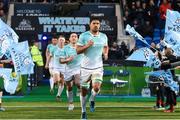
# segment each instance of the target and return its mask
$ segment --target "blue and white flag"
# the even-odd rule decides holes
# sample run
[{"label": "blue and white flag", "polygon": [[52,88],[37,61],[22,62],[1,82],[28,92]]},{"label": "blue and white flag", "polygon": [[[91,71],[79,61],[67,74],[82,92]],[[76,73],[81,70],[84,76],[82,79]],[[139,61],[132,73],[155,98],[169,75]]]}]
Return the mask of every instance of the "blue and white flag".
[{"label": "blue and white flag", "polygon": [[159,68],[161,66],[161,62],[154,54],[154,53],[150,55],[145,65],[145,66],[155,68]]},{"label": "blue and white flag", "polygon": [[147,42],[139,33],[135,31],[134,27],[132,27],[128,24],[127,23],[126,28],[125,30],[133,37],[137,40],[137,39],[141,41],[147,45],[150,46]]},{"label": "blue and white flag", "polygon": [[11,27],[5,23],[0,19],[0,37],[5,36],[3,35],[10,36],[11,36],[13,40],[13,42],[17,43],[19,38],[19,37]]},{"label": "blue and white flag", "polygon": [[18,83],[19,77],[20,76],[15,77],[15,78],[11,76],[9,80],[5,80],[4,84],[5,82],[5,86],[4,86],[6,91],[10,93],[10,94],[14,94],[15,93],[18,86],[19,81]]},{"label": "blue and white flag", "polygon": [[19,38],[16,33],[11,29],[13,28],[11,28],[0,19],[0,58],[5,54],[7,50],[10,46],[11,44],[16,43],[18,42],[18,38]]},{"label": "blue and white flag", "polygon": [[13,38],[13,42],[18,43],[18,41],[19,37],[11,27],[6,24],[10,34],[11,34],[12,38]]},{"label": "blue and white flag", "polygon": [[151,53],[151,52],[148,48],[144,47],[145,48],[141,48],[133,52],[132,55],[129,56],[126,60],[140,61],[142,61],[146,62],[148,59]]},{"label": "blue and white flag", "polygon": [[150,67],[155,68],[159,68],[161,64],[160,60],[156,57],[154,53],[148,48],[144,47],[145,48],[141,48],[132,53],[133,54],[129,56],[126,60],[141,61],[146,62],[146,65],[144,65]]},{"label": "blue and white flag", "polygon": [[161,76],[164,71],[165,70],[159,70],[157,71],[145,72],[144,74],[156,77],[158,77],[163,78]]},{"label": "blue and white flag", "polygon": [[165,29],[165,33],[168,33],[170,31],[174,31],[180,33],[180,13],[177,11],[167,10],[166,15],[166,20]]},{"label": "blue and white flag", "polygon": [[167,10],[166,15],[165,33],[164,39],[165,37],[165,42],[172,48],[175,54],[175,55],[180,56],[180,47],[179,49],[180,45],[180,13],[177,11]]},{"label": "blue and white flag", "polygon": [[180,33],[173,31],[169,31],[169,32],[165,34],[165,42],[167,43],[170,48],[172,48],[173,52],[174,50],[175,55],[180,56]]},{"label": "blue and white flag", "polygon": [[5,58],[9,60],[10,58],[11,60],[11,55],[9,49],[5,52],[4,56],[5,54]]},{"label": "blue and white flag", "polygon": [[12,69],[6,68],[0,68],[0,78],[1,76],[4,80],[4,87],[6,91],[7,92],[11,94],[14,94],[18,85],[18,76],[17,78],[13,78],[11,75]]},{"label": "blue and white flag", "polygon": [[12,38],[8,36],[4,36],[0,37],[0,58],[4,55],[9,48],[12,43]]},{"label": "blue and white flag", "polygon": [[12,59],[14,64],[16,74],[17,73],[19,73],[23,75],[24,74],[30,74],[34,73],[34,64],[30,54],[29,49],[28,42],[26,41],[18,43],[17,43],[10,47],[10,51]]},{"label": "blue and white flag", "polygon": [[179,38],[180,40],[180,33],[179,33],[172,31],[168,31],[170,32],[166,33],[164,37],[165,37],[165,42],[170,45],[173,46],[177,44],[179,42],[180,42]]},{"label": "blue and white flag", "polygon": [[145,72],[145,74],[157,77],[162,80],[163,80],[165,84],[169,87],[170,87],[171,90],[177,93],[179,92],[179,87],[178,83],[173,80],[173,77],[171,71],[169,70],[163,71],[165,70],[159,70],[159,71]]}]

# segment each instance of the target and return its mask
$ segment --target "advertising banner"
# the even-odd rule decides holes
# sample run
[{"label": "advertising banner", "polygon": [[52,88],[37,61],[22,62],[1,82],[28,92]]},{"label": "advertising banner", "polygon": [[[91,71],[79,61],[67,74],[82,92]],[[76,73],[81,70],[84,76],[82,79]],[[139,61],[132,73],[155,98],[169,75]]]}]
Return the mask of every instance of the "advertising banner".
[{"label": "advertising banner", "polygon": [[[69,34],[73,32],[77,33],[79,34],[88,30],[89,30],[89,26],[90,18],[88,17],[42,17],[38,16],[30,17],[23,17],[13,16],[12,19],[11,23],[11,27],[18,33],[40,33],[38,34],[46,33],[50,33],[48,34],[55,33],[60,33]],[[107,17],[102,17],[100,18],[101,26],[100,31],[110,35],[112,36],[116,36],[117,34],[117,19],[118,18],[114,17],[105,18]]]}]

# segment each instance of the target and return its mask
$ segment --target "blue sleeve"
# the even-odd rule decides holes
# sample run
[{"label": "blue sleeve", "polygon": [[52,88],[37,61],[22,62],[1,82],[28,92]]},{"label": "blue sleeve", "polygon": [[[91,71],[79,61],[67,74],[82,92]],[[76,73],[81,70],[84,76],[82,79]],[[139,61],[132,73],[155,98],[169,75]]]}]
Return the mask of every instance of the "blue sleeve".
[{"label": "blue sleeve", "polygon": [[82,33],[79,37],[77,44],[77,45],[82,46],[86,45],[85,44],[84,39],[84,37]]},{"label": "blue sleeve", "polygon": [[50,43],[47,47],[48,52],[50,52]]},{"label": "blue sleeve", "polygon": [[65,48],[64,49],[64,50],[60,52],[60,56],[58,57],[62,58],[66,58],[67,56]]}]

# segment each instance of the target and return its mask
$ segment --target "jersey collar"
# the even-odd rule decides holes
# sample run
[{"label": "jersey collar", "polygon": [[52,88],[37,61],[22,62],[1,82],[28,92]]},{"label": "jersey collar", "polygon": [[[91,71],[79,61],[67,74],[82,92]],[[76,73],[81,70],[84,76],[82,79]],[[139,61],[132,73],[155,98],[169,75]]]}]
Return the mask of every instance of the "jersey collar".
[{"label": "jersey collar", "polygon": [[93,37],[99,37],[100,35],[100,31],[98,35],[93,35],[89,30],[89,34]]}]

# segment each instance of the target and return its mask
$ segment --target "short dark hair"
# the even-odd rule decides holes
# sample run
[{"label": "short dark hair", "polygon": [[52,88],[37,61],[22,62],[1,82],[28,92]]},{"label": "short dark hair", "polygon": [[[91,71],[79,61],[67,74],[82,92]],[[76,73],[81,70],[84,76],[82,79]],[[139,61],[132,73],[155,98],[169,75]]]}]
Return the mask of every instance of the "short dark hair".
[{"label": "short dark hair", "polygon": [[64,35],[59,35],[58,38],[62,37],[62,38],[66,39]]},{"label": "short dark hair", "polygon": [[100,18],[98,17],[92,16],[90,19],[90,23],[94,20],[98,20],[100,23]]},{"label": "short dark hair", "polygon": [[40,41],[37,40],[32,40],[32,43],[36,43]]},{"label": "short dark hair", "polygon": [[57,35],[53,35],[52,38],[53,39],[57,39],[59,37]]}]

